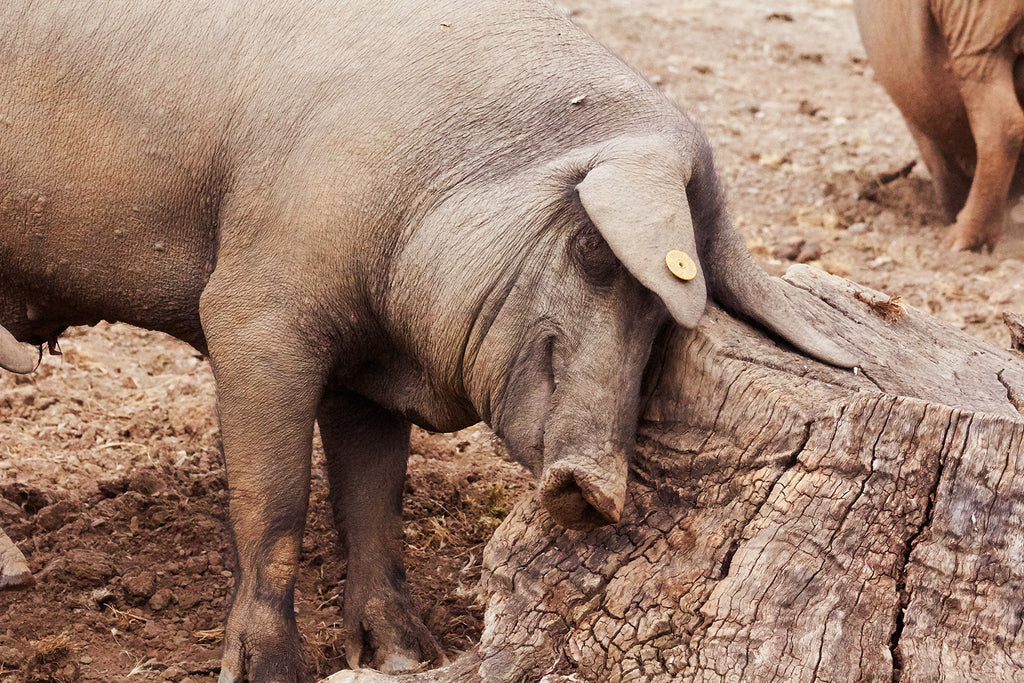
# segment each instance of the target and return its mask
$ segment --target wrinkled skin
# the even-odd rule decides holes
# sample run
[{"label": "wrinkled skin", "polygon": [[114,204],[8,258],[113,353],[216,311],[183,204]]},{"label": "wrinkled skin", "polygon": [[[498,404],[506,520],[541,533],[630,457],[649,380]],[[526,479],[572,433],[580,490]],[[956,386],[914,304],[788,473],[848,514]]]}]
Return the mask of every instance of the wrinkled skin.
[{"label": "wrinkled skin", "polygon": [[1008,201],[1024,194],[1024,172],[1018,169],[1024,138],[1024,112],[1021,107],[1024,85],[1024,0],[855,0],[855,10],[862,40],[877,77],[903,115],[932,177],[936,194],[950,221],[955,221],[946,239],[953,249],[992,249],[1003,232]]},{"label": "wrinkled skin", "polygon": [[[526,0],[411,2],[280,0],[6,0],[0,7],[0,320],[0,367],[31,371],[42,345],[70,326],[111,319],[173,334],[208,354],[215,374],[238,560],[236,593],[227,623],[220,681],[293,682],[305,677],[292,605],[308,496],[312,429],[318,420],[326,453],[334,514],[348,558],[344,614],[349,662],[396,672],[442,655],[411,607],[401,554],[401,502],[410,424],[451,431],[484,419],[505,440],[512,455],[538,476],[541,499],[557,522],[576,529],[617,522],[623,509],[642,375],[654,338],[670,320],[692,327],[702,314],[708,293],[823,360],[850,367],[855,359],[811,326],[816,299],[760,272],[730,226],[706,140],[691,122],[634,73],[545,2]],[[669,249],[685,250],[698,265],[693,280],[675,279],[664,264]]]}]

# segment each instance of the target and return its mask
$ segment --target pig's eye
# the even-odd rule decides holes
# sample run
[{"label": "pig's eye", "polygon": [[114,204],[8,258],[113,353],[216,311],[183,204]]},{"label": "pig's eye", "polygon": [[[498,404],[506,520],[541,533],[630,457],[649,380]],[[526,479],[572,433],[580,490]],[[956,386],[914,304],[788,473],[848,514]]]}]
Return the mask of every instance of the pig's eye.
[{"label": "pig's eye", "polygon": [[586,225],[577,232],[570,242],[570,257],[586,278],[596,284],[606,284],[610,282],[618,275],[622,268],[621,264],[596,228],[592,225]]}]

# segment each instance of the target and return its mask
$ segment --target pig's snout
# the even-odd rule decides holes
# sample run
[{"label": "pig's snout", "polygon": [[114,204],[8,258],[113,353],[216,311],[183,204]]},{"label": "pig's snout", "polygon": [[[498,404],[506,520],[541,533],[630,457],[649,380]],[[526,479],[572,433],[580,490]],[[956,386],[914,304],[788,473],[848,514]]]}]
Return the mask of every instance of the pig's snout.
[{"label": "pig's snout", "polygon": [[626,459],[621,457],[602,467],[596,467],[593,461],[580,463],[564,460],[555,463],[545,469],[540,484],[541,502],[555,521],[569,529],[586,530],[618,522],[622,515],[626,493]]}]

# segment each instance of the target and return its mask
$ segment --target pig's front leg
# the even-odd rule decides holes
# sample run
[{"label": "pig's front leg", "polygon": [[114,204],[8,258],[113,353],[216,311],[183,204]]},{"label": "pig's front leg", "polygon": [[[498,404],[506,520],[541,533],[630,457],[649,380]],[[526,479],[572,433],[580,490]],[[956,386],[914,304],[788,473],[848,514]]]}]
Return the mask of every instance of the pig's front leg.
[{"label": "pig's front leg", "polygon": [[321,404],[318,420],[326,456],[332,506],[339,535],[348,555],[344,602],[345,648],[350,667],[358,668],[365,647],[371,651],[370,666],[387,673],[397,673],[417,668],[421,662],[438,663],[443,657],[435,640],[417,616],[406,583],[402,549],[402,499],[409,448],[410,424],[402,418],[348,392],[327,393]]},{"label": "pig's front leg", "polygon": [[265,284],[280,291],[280,286],[236,280],[216,272],[201,299],[201,314],[217,386],[221,427],[230,494],[230,520],[238,557],[234,600],[227,620],[220,683],[297,683],[308,680],[294,613],[294,593],[309,494],[312,433],[325,372],[298,328],[299,314],[282,304],[277,310],[271,302],[283,300],[260,290]]}]

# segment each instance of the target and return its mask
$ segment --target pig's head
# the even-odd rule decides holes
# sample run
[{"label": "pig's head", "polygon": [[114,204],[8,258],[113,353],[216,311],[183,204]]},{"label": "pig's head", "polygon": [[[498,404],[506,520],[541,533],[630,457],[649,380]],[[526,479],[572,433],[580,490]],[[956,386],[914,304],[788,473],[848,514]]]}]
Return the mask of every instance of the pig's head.
[{"label": "pig's head", "polygon": [[[622,169],[612,161],[592,169],[575,185],[570,184],[548,215],[543,233],[528,249],[524,266],[500,301],[486,311],[474,368],[490,376],[474,401],[486,405],[490,425],[503,437],[512,455],[539,476],[541,501],[557,522],[571,528],[586,528],[619,520],[625,499],[628,457],[633,447],[642,377],[655,337],[671,315],[681,324],[693,327],[705,309],[705,282],[697,264],[693,233],[688,212],[652,205],[643,184],[622,184]],[[694,256],[688,281],[673,276],[666,264],[666,254],[674,249]],[[504,369],[500,378],[491,372],[494,366]],[[638,205],[648,209],[638,222]]]},{"label": "pig's head", "polygon": [[[696,324],[706,307],[706,287],[697,256],[691,218],[685,201],[685,168],[636,156],[606,159],[570,178],[545,216],[544,231],[530,247],[526,268],[520,272],[487,326],[478,356],[486,367],[496,363],[508,371],[505,380],[492,379],[486,395],[491,426],[503,437],[513,456],[539,476],[541,501],[555,520],[568,528],[587,528],[618,521],[624,505],[628,463],[634,444],[642,376],[657,333],[671,317],[688,328]],[[670,252],[683,252],[687,271],[674,276],[665,259]],[[658,195],[667,189],[673,201]]]},{"label": "pig's head", "polygon": [[[569,528],[587,528],[619,520],[624,505],[629,457],[634,446],[643,374],[656,336],[669,320],[692,328],[703,314],[709,287],[718,287],[737,311],[764,320],[757,308],[778,305],[782,309],[770,312],[772,328],[814,355],[843,366],[853,362],[793,313],[788,298],[777,293],[789,286],[767,277],[753,262],[726,219],[709,155],[687,154],[658,140],[623,140],[592,153],[562,160],[542,171],[482,183],[478,191],[452,197],[404,247],[399,271],[417,267],[432,296],[416,299],[418,317],[435,322],[419,336],[431,338],[428,365],[442,368],[440,382],[454,388],[506,443],[512,456],[539,477],[541,501],[556,521]],[[709,192],[706,202],[715,209],[690,212],[694,193]],[[738,270],[723,279],[705,271],[702,263]],[[710,234],[694,235],[694,216]],[[670,266],[666,258],[671,251],[686,254]]]},{"label": "pig's head", "polygon": [[[511,455],[539,477],[542,502],[557,522],[571,528],[586,528],[617,521],[623,510],[629,454],[633,450],[642,378],[655,337],[671,318],[690,328],[700,319],[706,305],[706,286],[697,255],[685,184],[689,174],[679,154],[653,159],[631,147],[622,155],[608,155],[600,160],[580,156],[496,185],[491,183],[446,201],[403,249],[397,271],[421,270],[416,278],[432,295],[426,303],[417,296],[418,319],[434,321],[432,327],[415,336],[433,339],[425,365],[449,369],[441,371],[507,445]],[[669,251],[685,252],[686,280],[672,274],[665,260]],[[407,320],[412,308],[407,308],[398,315]],[[444,348],[448,357],[435,357]]]}]

